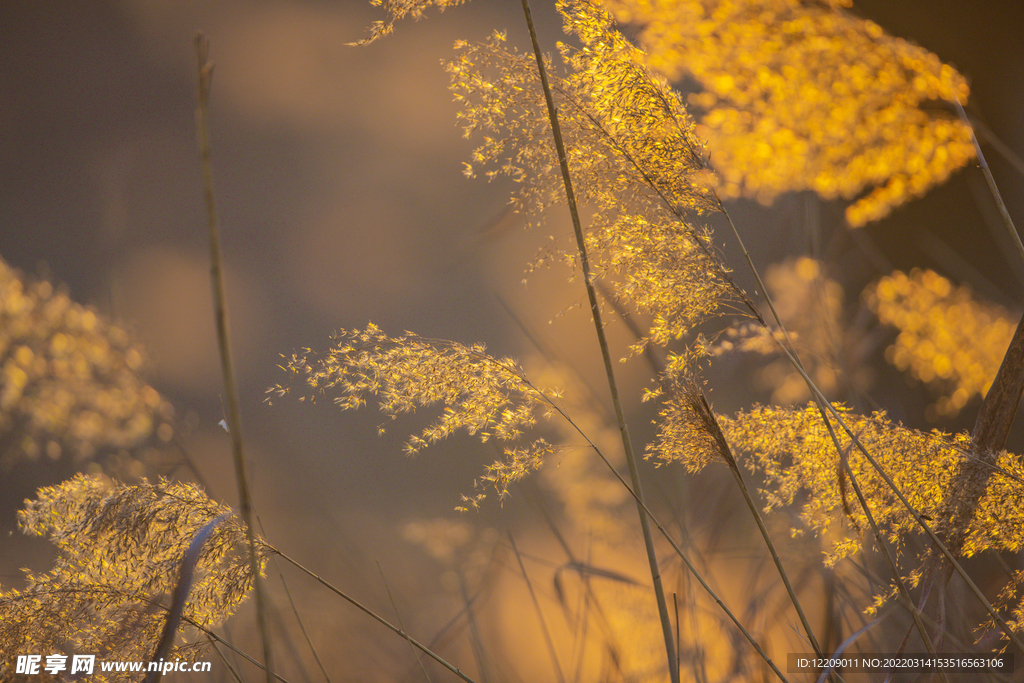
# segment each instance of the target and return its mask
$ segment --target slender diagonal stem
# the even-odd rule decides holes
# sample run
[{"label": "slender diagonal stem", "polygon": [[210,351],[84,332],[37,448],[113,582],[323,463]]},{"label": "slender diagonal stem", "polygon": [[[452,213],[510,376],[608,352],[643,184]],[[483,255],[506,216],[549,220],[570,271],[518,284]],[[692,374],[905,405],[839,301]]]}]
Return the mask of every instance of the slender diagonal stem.
[{"label": "slender diagonal stem", "polygon": [[[881,531],[876,522],[855,475],[847,462],[844,466],[856,496],[864,511],[878,546],[884,557],[891,574],[897,578],[896,585],[903,602],[910,613],[916,627],[929,654],[936,655],[935,651],[921,618],[921,610],[914,603],[904,582],[898,578],[899,572],[891,552],[885,543]],[[946,681],[945,672],[939,672],[942,680]],[[826,421],[831,431],[831,424]]]},{"label": "slender diagonal stem", "polygon": [[638,503],[638,511],[665,643],[671,683],[679,683],[679,672],[676,665],[675,642],[652,534],[644,507],[639,504],[643,501],[643,496],[637,463],[617,388],[610,351],[605,334],[597,295],[593,284],[591,270],[568,163],[568,159],[547,75],[528,0],[521,0],[529,30],[547,106],[553,136],[556,147],[573,224],[583,276],[618,426],[632,483],[632,489]]},{"label": "slender diagonal stem", "polygon": [[959,98],[954,90],[955,103],[958,114],[971,133],[971,139],[978,157],[980,167],[999,210],[1005,226],[1017,250],[1022,262],[1024,262],[1024,245],[1016,229],[996,184],[986,159],[975,134],[974,127],[965,112]]},{"label": "slender diagonal stem", "polygon": [[720,452],[734,477],[767,547],[809,641],[818,658],[823,658],[824,654],[816,638],[788,575],[750,491],[743,479],[742,474],[715,416],[704,394],[700,393],[700,397],[703,418],[706,422],[706,428],[716,440]]},{"label": "slender diagonal stem", "polygon": [[[793,355],[788,347],[772,333],[772,338],[806,382],[827,424],[826,413],[841,427],[854,446],[868,461],[940,552],[948,561],[965,582],[971,591],[1018,651],[1024,653],[1024,643],[993,606],[946,545],[902,492],[876,459],[871,454],[838,412],[825,397],[808,375],[799,360]],[[837,449],[841,452],[837,439],[833,433],[833,440]]]},{"label": "slender diagonal stem", "polygon": [[541,627],[542,634],[559,683],[567,683],[565,679],[555,646],[543,614],[540,604],[519,550],[512,534],[508,529],[507,535],[526,585]]},{"label": "slender diagonal stem", "polygon": [[218,642],[211,637],[207,635],[207,641],[214,651],[218,655],[232,677],[237,683],[243,683],[241,676],[238,673],[235,668],[223,653],[220,648]]},{"label": "slender diagonal stem", "polygon": [[210,639],[224,646],[257,667],[267,672],[268,674],[282,683],[289,683],[288,679],[284,678],[275,672],[269,671],[265,665],[219,636],[204,625],[184,615],[183,620],[187,621],[191,626],[202,632]]},{"label": "slender diagonal stem", "polygon": [[744,625],[721,599],[653,512],[647,506],[631,487],[603,452],[572,419],[567,413],[542,392],[527,381],[528,386],[537,393],[538,397],[548,405],[570,425],[589,445],[617,480],[633,498],[637,505],[660,533],[705,591],[732,622],[744,637],[783,683],[788,680]]},{"label": "slender diagonal stem", "polygon": [[[275,567],[297,623],[308,647],[327,683],[333,683],[333,682],[310,636],[292,595],[279,564],[275,558]],[[266,534],[261,525],[261,531],[265,536]]]},{"label": "slender diagonal stem", "polygon": [[[405,631],[405,627],[402,622],[401,615],[399,611],[393,595],[387,581],[382,568],[378,561],[377,566],[386,590],[397,620],[399,628]],[[423,664],[418,652],[407,636],[406,640],[409,642],[413,655],[427,683],[432,683],[429,674]]]},{"label": "slender diagonal stem", "polygon": [[[1003,449],[1024,392],[1024,316],[1022,316],[995,377],[983,400],[972,433],[972,448],[978,452],[978,459],[964,460],[950,485],[945,506],[947,514],[944,519],[948,520],[939,531],[952,551],[959,556],[967,536],[967,529],[992,476],[999,452]],[[1005,205],[975,134],[973,126],[954,91],[956,109],[962,121],[969,129],[982,172],[1002,216],[1004,225],[1016,247],[1022,262],[1024,262],[1024,246]]]},{"label": "slender diagonal stem", "polygon": [[416,648],[467,683],[475,683],[475,681],[467,676],[459,669],[448,662],[400,628],[394,625],[306,567],[281,551],[274,549],[276,554],[299,570],[395,633],[404,638]]},{"label": "slender diagonal stem", "polygon": [[247,532],[250,568],[254,578],[254,590],[258,625],[261,637],[267,683],[271,683],[273,679],[272,653],[266,619],[267,603],[256,547],[251,498],[244,454],[239,396],[234,374],[228,330],[228,318],[219,229],[219,219],[215,200],[211,148],[208,119],[208,106],[213,66],[208,57],[208,41],[200,33],[195,40],[198,76],[196,121],[199,152],[201,161],[211,257],[211,273],[216,325],[227,407],[227,418],[232,445],[233,460],[239,494],[239,511]]},{"label": "slender diagonal stem", "polygon": [[[854,446],[864,456],[922,529],[965,582],[975,596],[1017,649],[1024,653],[1024,643],[991,604],[945,544],[900,490],[890,476],[884,470],[809,376],[796,353],[788,332],[776,310],[773,302],[730,216],[719,199],[720,208],[727,218],[733,233],[737,240],[779,327],[785,336],[785,342],[769,328],[770,336],[806,383],[826,425],[830,423],[826,415],[830,415],[843,430]],[[830,426],[829,430],[840,458],[844,457],[838,440]],[[760,322],[765,325],[765,320],[758,315]],[[897,582],[903,580],[898,576],[894,576]]]}]

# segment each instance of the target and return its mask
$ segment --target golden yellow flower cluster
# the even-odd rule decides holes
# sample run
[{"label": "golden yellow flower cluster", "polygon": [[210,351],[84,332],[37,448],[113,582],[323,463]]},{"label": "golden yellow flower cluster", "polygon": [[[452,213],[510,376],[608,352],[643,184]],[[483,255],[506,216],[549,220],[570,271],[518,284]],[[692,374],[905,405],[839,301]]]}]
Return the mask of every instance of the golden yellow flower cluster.
[{"label": "golden yellow flower cluster", "polygon": [[142,350],[124,330],[105,320],[94,311],[72,302],[66,294],[56,291],[48,281],[27,282],[0,259],[0,439],[7,445],[0,454],[0,463],[7,468],[20,458],[36,459],[43,453],[55,459],[67,452],[77,459],[134,448],[156,433],[165,440],[171,438],[170,407],[141,377],[145,359]]},{"label": "golden yellow flower cluster", "polygon": [[867,303],[882,322],[896,327],[899,332],[894,344],[887,349],[886,356],[890,363],[943,392],[931,410],[940,417],[957,414],[971,398],[987,393],[1015,331],[1016,321],[1004,307],[978,301],[967,286],[954,287],[949,280],[932,271],[914,269],[909,274],[897,271],[883,278],[864,293]]},{"label": "golden yellow flower cluster", "polygon": [[692,473],[698,472],[713,460],[720,459],[724,461],[721,445],[715,440],[715,431],[711,423],[713,416],[702,394],[703,381],[696,376],[694,370],[697,365],[695,356],[671,354],[669,358],[658,390],[647,392],[644,397],[645,401],[662,396],[662,407],[659,413],[657,436],[646,448],[645,457],[655,459],[657,465],[679,463]]},{"label": "golden yellow flower cluster", "polygon": [[404,18],[420,19],[427,8],[432,6],[438,7],[441,12],[446,8],[462,4],[465,0],[371,0],[371,4],[383,8],[387,14],[386,19],[373,22],[370,27],[368,37],[351,44],[354,45],[366,45],[393,32],[396,23]]},{"label": "golden yellow flower cluster", "polygon": [[[869,528],[868,520],[849,486],[841,484],[839,455],[814,403],[800,409],[759,407],[732,417],[718,417],[729,443],[738,451],[753,453],[755,466],[763,472],[771,485],[764,491],[770,508],[791,505],[801,492],[805,492],[801,520],[816,533],[826,530],[846,504],[852,519],[861,531]],[[844,421],[919,513],[941,524],[943,506],[950,483],[962,458],[974,457],[969,433],[952,435],[936,431],[923,433],[890,421],[882,411],[866,417],[835,404]],[[1024,470],[1017,456],[1004,452],[998,457],[997,466],[970,525],[962,555],[969,556],[988,549],[1016,551],[1024,546],[1024,506],[1020,494]],[[886,529],[892,542],[899,545],[906,533],[918,531],[917,523],[877,472],[841,429],[837,429],[841,447],[880,528]],[[831,564],[860,550],[860,539],[852,534],[836,542],[828,558]]]},{"label": "golden yellow flower cluster", "polygon": [[[339,391],[335,403],[343,410],[356,409],[365,404],[367,395],[377,396],[379,410],[391,419],[421,407],[444,405],[442,415],[418,435],[411,435],[404,446],[410,456],[462,429],[485,442],[493,438],[507,442],[515,441],[536,424],[538,412],[547,415],[550,407],[543,394],[532,386],[511,358],[498,359],[488,355],[483,344],[467,346],[455,342],[422,338],[410,332],[400,337],[389,337],[371,323],[365,330],[339,331],[330,350],[321,358],[308,349],[288,359],[285,369],[314,392]],[[542,438],[524,446],[505,446],[503,452],[504,458],[488,466],[481,481],[492,484],[503,497],[509,485],[540,466],[552,447]],[[280,396],[290,393],[290,387],[278,385],[268,392]],[[466,501],[474,504],[484,497],[480,495]]]},{"label": "golden yellow flower cluster", "polygon": [[648,53],[648,63],[673,81],[689,75],[704,89],[689,100],[702,111],[700,134],[708,139],[712,163],[721,176],[719,191],[723,197],[753,197],[766,204],[783,192],[813,190],[826,199],[858,197],[865,189],[871,190],[847,208],[846,221],[854,228],[885,216],[895,207],[928,191],[975,156],[969,130],[944,103],[967,100],[969,90],[966,79],[927,50],[885,33],[878,25],[834,7],[797,0],[608,0],[618,20],[641,26],[640,40]]},{"label": "golden yellow flower cluster", "polygon": [[[111,486],[100,478],[78,475],[58,486],[43,488],[18,516],[24,532],[49,538],[60,551],[54,568],[48,573],[27,573],[27,587],[0,593],[0,651],[9,656],[0,661],[0,674],[9,680],[14,655],[59,652],[70,642],[81,653],[103,653],[103,659],[149,661],[168,615],[160,606],[175,589],[184,553],[199,532],[230,509],[211,500],[193,484],[167,483]],[[245,526],[235,517],[228,517],[214,527],[199,556],[190,595],[182,614],[186,622],[213,627],[230,615],[252,587]],[[203,653],[202,642],[172,648],[171,657],[194,661]],[[256,545],[262,561],[273,551],[261,541]],[[91,680],[109,680],[98,671]]]},{"label": "golden yellow flower cluster", "polygon": [[[708,184],[708,171],[694,125],[677,93],[644,65],[641,52],[614,29],[610,15],[587,0],[558,2],[566,31],[581,40],[581,49],[559,45],[567,75],[550,75],[577,202],[594,208],[585,241],[596,273],[615,278],[617,294],[654,319],[647,337],[659,345],[682,336],[732,295],[727,273],[714,251],[708,231],[690,224],[691,215],[719,208]],[[512,203],[534,223],[548,206],[565,201],[565,190],[534,57],[508,48],[503,35],[497,32],[486,44],[459,43],[460,55],[447,66],[466,133],[481,135],[484,143],[473,152],[473,165],[490,166],[486,177],[508,176],[519,185]]]}]

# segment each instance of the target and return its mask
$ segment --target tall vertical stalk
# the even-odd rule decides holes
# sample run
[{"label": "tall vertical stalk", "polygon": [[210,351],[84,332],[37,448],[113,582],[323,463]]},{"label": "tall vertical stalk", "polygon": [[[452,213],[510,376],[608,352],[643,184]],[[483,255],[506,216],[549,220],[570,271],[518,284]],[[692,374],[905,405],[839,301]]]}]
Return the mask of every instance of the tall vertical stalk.
[{"label": "tall vertical stalk", "polygon": [[[960,554],[967,535],[967,528],[987,487],[1000,451],[1004,448],[1024,391],[1024,316],[1022,316],[995,377],[982,402],[972,433],[972,446],[977,452],[977,458],[964,460],[950,485],[946,503],[948,522],[940,532],[954,554]],[[1024,263],[1024,246],[999,191],[969,119],[958,96],[954,102],[962,122],[968,127],[981,170],[1002,218],[1004,226],[1016,248],[1022,263]]]},{"label": "tall vertical stalk", "polygon": [[617,388],[610,351],[605,334],[598,299],[594,286],[583,232],[572,184],[567,155],[547,75],[528,0],[521,0],[534,51],[560,165],[580,259],[581,267],[613,405],[628,467],[633,491],[636,501],[665,643],[670,679],[674,683],[679,683],[679,674],[675,652],[675,642],[652,535],[647,517],[637,463]]},{"label": "tall vertical stalk", "polygon": [[266,620],[267,604],[256,549],[251,496],[249,488],[243,447],[240,404],[231,355],[228,331],[228,319],[219,230],[219,220],[215,200],[211,149],[208,120],[208,106],[213,66],[208,57],[208,40],[200,33],[195,40],[197,59],[197,107],[196,114],[198,146],[202,169],[211,258],[211,274],[215,318],[226,397],[228,430],[231,438],[234,466],[239,494],[239,513],[246,527],[249,550],[250,569],[253,575],[258,628],[261,638],[267,683],[274,680],[270,642]]}]

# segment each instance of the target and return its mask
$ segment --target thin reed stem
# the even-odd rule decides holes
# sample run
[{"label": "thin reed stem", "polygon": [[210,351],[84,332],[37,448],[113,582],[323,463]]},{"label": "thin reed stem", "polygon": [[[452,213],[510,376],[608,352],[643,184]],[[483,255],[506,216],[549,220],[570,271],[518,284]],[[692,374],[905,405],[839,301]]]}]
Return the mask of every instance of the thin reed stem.
[{"label": "thin reed stem", "polygon": [[[706,409],[707,428],[714,438],[734,477],[748,507],[752,514],[771,555],[793,605],[815,653],[818,658],[823,658],[826,653],[821,649],[780,558],[755,502],[743,479],[742,474],[714,414],[702,392],[701,398]],[[655,358],[650,345],[645,345],[645,354],[653,369],[660,374],[663,370],[663,365]],[[639,339],[642,336],[625,309],[616,308],[635,337]]]},{"label": "thin reed stem", "polygon": [[[994,608],[947,547],[908,500],[835,409],[807,373],[795,350],[787,330],[776,310],[773,302],[730,216],[719,198],[719,206],[725,215],[776,321],[783,333],[785,341],[779,339],[759,314],[758,319],[768,330],[772,339],[806,383],[828,429],[841,460],[845,462],[845,456],[837,438],[825,414],[830,414],[842,428],[853,444],[865,457],[955,570],[962,578],[982,605],[1018,650],[1024,653],[1024,644]],[[896,575],[895,579],[898,583],[903,580]]]},{"label": "thin reed stem", "polygon": [[211,637],[207,635],[207,641],[220,658],[223,664],[224,664],[234,680],[238,683],[243,683],[242,679],[232,664],[220,650],[218,642]]},{"label": "thin reed stem", "polygon": [[[847,475],[857,498],[867,518],[877,545],[885,559],[891,575],[896,577],[896,585],[905,606],[908,610],[927,650],[932,656],[936,653],[921,618],[922,614],[921,609],[915,605],[904,582],[900,577],[896,563],[871,512],[861,488],[848,462],[843,462]],[[945,672],[939,671],[942,681],[946,680]]]},{"label": "thin reed stem", "polygon": [[182,618],[195,628],[199,630],[209,638],[223,645],[236,654],[267,673],[267,675],[283,683],[291,683],[279,674],[270,670],[262,663],[224,639],[202,624],[193,620],[186,616]]},{"label": "thin reed stem", "polygon": [[553,640],[544,617],[540,604],[524,564],[513,535],[510,530],[506,532],[525,582],[541,627],[542,633],[559,683],[566,682]]},{"label": "thin reed stem", "polygon": [[786,677],[778,668],[749,631],[719,597],[700,572],[672,537],[658,518],[637,495],[603,452],[559,406],[528,382],[530,387],[584,439],[606,466],[612,474],[633,498],[637,505],[650,520],[708,594],[730,619],[744,637],[782,681],[787,681]]},{"label": "thin reed stem", "polygon": [[528,0],[521,0],[530,35],[547,106],[552,133],[556,147],[579,254],[580,262],[610,393],[630,475],[633,494],[638,503],[638,512],[652,579],[665,645],[671,683],[679,683],[679,673],[676,663],[674,638],[655,547],[645,510],[637,460],[634,453],[618,391],[610,352],[604,330],[600,308],[593,282],[591,270],[568,163],[568,158],[557,114]]},{"label": "thin reed stem", "polygon": [[319,653],[312,640],[306,628],[284,576],[275,558],[275,568],[281,581],[284,590],[300,630],[308,647],[327,683],[333,683],[331,678],[327,671],[325,666],[320,657]]},{"label": "thin reed stem", "polygon": [[1011,218],[999,191],[974,131],[974,127],[965,112],[958,96],[953,88],[954,103],[961,120],[970,132],[972,142],[979,160],[979,165],[999,210],[1005,226],[1016,248],[1022,264],[1024,264],[1024,246]]},{"label": "thin reed stem", "polygon": [[[951,482],[945,505],[944,525],[940,530],[947,543],[956,554],[960,554],[967,535],[967,530],[992,475],[999,452],[1003,449],[1024,392],[1024,316],[1022,316],[996,374],[982,402],[972,433],[972,446],[977,452],[978,458],[964,461]],[[962,121],[969,129],[982,172],[1003,219],[1004,225],[1016,247],[1022,263],[1024,263],[1024,247],[999,191],[977,139],[973,127],[957,96],[954,104]]]},{"label": "thin reed stem", "polygon": [[[612,638],[608,618],[600,602],[591,581],[591,572],[577,569],[588,565],[576,557],[567,541],[544,506],[538,503],[537,507],[541,512],[549,529],[568,559],[568,563],[559,568],[555,573],[556,582],[562,568],[570,567],[575,569],[582,585],[576,615],[582,631],[578,635],[579,647],[574,674],[573,681],[579,681],[584,661],[584,654],[588,622],[586,618],[587,611],[592,610],[605,637],[605,646],[609,660],[614,665],[616,674],[622,674],[619,664],[621,656]],[[568,608],[563,602],[563,610]],[[561,591],[557,588],[560,584],[556,583],[556,590]]]},{"label": "thin reed stem", "polygon": [[703,393],[701,393],[700,398],[707,423],[707,427],[718,444],[719,450],[724,458],[733,476],[756,523],[798,616],[816,656],[820,659],[825,655],[820,647],[793,586],[763,520],[757,505],[743,479],[739,466]]},{"label": "thin reed stem", "polygon": [[197,106],[196,115],[198,144],[202,170],[211,259],[211,275],[216,326],[227,405],[227,419],[232,445],[233,460],[239,494],[239,513],[246,527],[249,550],[250,569],[253,575],[258,628],[261,636],[267,683],[271,683],[273,676],[272,653],[267,625],[267,601],[257,556],[251,497],[248,481],[243,445],[240,403],[234,374],[228,328],[228,317],[219,229],[219,221],[215,197],[208,117],[208,110],[213,64],[209,60],[209,43],[202,34],[197,34],[195,41],[197,60]]},{"label": "thin reed stem", "polygon": [[[965,582],[975,596],[1018,651],[1024,653],[1024,643],[998,613],[945,544],[899,489],[893,480],[869,452],[860,440],[807,374],[800,362],[781,341],[772,333],[772,338],[788,358],[793,367],[801,374],[811,391],[820,411],[828,413],[841,427],[853,444],[868,461],[890,489],[894,493],[916,522]],[[837,438],[831,429],[830,423],[823,416],[837,449],[840,453],[840,457],[844,457]]]},{"label": "thin reed stem", "polygon": [[[405,632],[405,627],[402,621],[401,616],[389,585],[379,562],[377,562],[377,567],[386,590],[400,628]],[[413,655],[427,683],[431,683],[430,677],[423,664],[418,652],[407,635],[406,639],[409,644]]]},{"label": "thin reed stem", "polygon": [[278,549],[274,549],[275,553],[290,564],[363,612],[398,635],[404,638],[416,648],[467,683],[476,683],[473,679],[464,674],[461,670],[446,661],[430,649],[411,636],[404,630],[394,625],[338,588]]},{"label": "thin reed stem", "polygon": [[465,612],[470,633],[470,640],[482,683],[489,683],[487,662],[482,639],[475,613],[471,605],[464,576],[460,571],[458,574],[460,591],[465,607]]},{"label": "thin reed stem", "polygon": [[1024,160],[1011,148],[1004,142],[989,128],[984,123],[973,116],[968,115],[970,124],[976,135],[978,135],[994,148],[998,154],[1002,156],[1007,162],[1011,164],[1018,173],[1024,176]]}]

